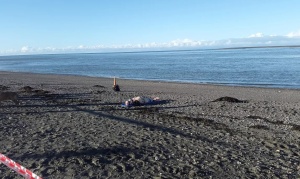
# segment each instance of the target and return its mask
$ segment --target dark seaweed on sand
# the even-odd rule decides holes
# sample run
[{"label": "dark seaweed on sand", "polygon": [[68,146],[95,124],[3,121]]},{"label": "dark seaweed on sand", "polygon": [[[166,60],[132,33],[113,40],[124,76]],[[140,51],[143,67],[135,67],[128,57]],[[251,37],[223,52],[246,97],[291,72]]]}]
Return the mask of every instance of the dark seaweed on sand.
[{"label": "dark seaweed on sand", "polygon": [[19,90],[21,90],[28,93],[32,92],[33,88],[29,86],[24,86],[24,87]]},{"label": "dark seaweed on sand", "polygon": [[248,101],[246,100],[240,100],[236,98],[232,97],[224,96],[226,97],[221,97],[217,99],[212,101],[212,102],[216,102],[223,101],[234,103],[248,103]]}]

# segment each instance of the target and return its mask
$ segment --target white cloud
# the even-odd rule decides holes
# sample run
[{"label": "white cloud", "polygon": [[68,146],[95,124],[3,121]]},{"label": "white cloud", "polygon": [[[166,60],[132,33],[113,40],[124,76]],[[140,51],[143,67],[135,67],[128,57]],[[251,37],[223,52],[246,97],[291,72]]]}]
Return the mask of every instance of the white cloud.
[{"label": "white cloud", "polygon": [[23,46],[20,51],[23,53],[27,53],[29,51],[29,47],[27,46]]},{"label": "white cloud", "polygon": [[287,37],[291,38],[296,37],[300,37],[300,30],[297,32],[291,32],[286,35]]},{"label": "white cloud", "polygon": [[89,48],[84,46],[84,45],[80,45],[76,48],[81,49],[86,49]]},{"label": "white cloud", "polygon": [[264,37],[264,34],[260,32],[253,34],[248,37],[250,38],[255,38]]},{"label": "white cloud", "polygon": [[4,50],[0,51],[0,55],[3,54],[15,54],[19,52],[18,50],[12,49],[7,49],[9,50]]},{"label": "white cloud", "polygon": [[232,44],[232,41],[230,40],[226,40],[228,41],[224,44],[228,45]]},{"label": "white cloud", "polygon": [[190,46],[194,47],[192,46],[197,46],[201,45],[201,42],[192,40],[190,39],[176,39],[178,40],[174,40],[169,43],[167,43],[168,45],[166,46],[173,47],[181,47]]},{"label": "white cloud", "polygon": [[272,43],[272,41],[267,41],[265,44],[271,45]]},{"label": "white cloud", "polygon": [[63,48],[47,47],[39,47],[35,48],[27,46],[23,46],[18,50],[13,49],[5,50],[0,51],[0,55],[28,54],[34,54],[57,53],[65,53],[88,52],[104,52],[127,51],[133,51],[154,50],[177,49],[202,48],[214,48],[239,47],[262,46],[268,46],[272,45],[276,46],[295,45],[300,45],[300,30],[297,32],[292,32],[285,35],[265,35],[261,32],[257,33],[251,35],[246,38],[236,38],[220,40],[210,41],[200,41],[189,39],[178,39],[168,42],[161,43],[153,42],[141,44],[105,45],[100,44],[92,46],[81,45],[75,46],[68,46]]}]

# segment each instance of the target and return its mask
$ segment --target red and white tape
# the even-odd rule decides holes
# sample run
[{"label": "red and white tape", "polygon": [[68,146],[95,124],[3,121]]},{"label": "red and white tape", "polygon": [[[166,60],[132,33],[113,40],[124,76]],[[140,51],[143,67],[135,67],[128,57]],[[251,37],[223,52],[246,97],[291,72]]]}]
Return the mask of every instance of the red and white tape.
[{"label": "red and white tape", "polygon": [[23,176],[27,179],[42,179],[42,178],[33,173],[29,170],[17,163],[10,159],[4,155],[0,153],[0,163],[3,163],[4,164],[11,169],[15,171],[19,174]]}]

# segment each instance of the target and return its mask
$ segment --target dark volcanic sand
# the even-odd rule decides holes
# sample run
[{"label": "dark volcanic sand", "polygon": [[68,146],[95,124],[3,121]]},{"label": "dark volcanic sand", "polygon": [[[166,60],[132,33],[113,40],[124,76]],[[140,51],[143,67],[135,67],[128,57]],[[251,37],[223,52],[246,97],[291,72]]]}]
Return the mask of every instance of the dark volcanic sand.
[{"label": "dark volcanic sand", "polygon": [[[207,178],[300,178],[300,173],[300,90],[233,87],[206,85],[152,82],[146,81],[118,80],[121,91],[115,93],[112,89],[113,80],[106,78],[95,78],[89,77],[0,72],[0,91],[13,91],[19,94],[21,104],[17,106],[11,101],[0,101],[0,152],[44,178]],[[129,98],[140,95],[149,96],[158,96],[161,100],[161,104],[127,108],[123,108],[119,105]],[[1,163],[0,166],[0,178],[23,178]],[[248,101],[244,103],[236,103],[224,101],[210,102],[226,96]],[[31,86],[32,90],[24,91],[24,86]]]}]

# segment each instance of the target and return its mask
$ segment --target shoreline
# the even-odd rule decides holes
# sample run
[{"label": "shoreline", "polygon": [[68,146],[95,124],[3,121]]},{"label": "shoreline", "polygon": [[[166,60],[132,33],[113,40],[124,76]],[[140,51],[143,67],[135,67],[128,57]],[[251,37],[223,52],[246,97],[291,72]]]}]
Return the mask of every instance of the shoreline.
[{"label": "shoreline", "polygon": [[[263,88],[197,84],[118,79],[116,83],[120,86],[121,92],[112,91],[113,79],[109,78],[65,75],[7,72],[0,71],[0,83],[1,91],[12,91],[18,93],[21,104],[16,105],[10,101],[0,101],[0,144],[0,152],[25,167],[44,178],[169,178],[230,178],[234,177],[247,178],[296,178],[300,176],[300,152],[299,148],[300,130],[300,90],[271,88]],[[140,106],[129,108],[123,108],[120,104],[126,100],[136,96],[160,97],[161,103],[154,105]],[[11,171],[5,166],[0,163],[0,174],[7,178],[16,178],[17,174]],[[233,97],[245,102],[212,101],[226,96]],[[25,85],[34,88],[28,92],[24,91]]]},{"label": "shoreline", "polygon": [[[131,81],[149,82],[158,83],[171,83],[187,85],[196,85],[211,86],[230,87],[247,88],[264,89],[268,89],[287,90],[291,90],[300,91],[300,88],[296,87],[289,87],[279,86],[275,84],[268,84],[264,85],[256,84],[244,84],[226,83],[222,83],[202,82],[193,82],[183,81],[177,80],[179,81],[173,80],[169,80],[143,79],[139,79],[121,78],[116,76],[115,78],[120,80]],[[87,75],[71,74],[63,74],[45,73],[25,72],[5,71],[1,71],[0,69],[0,74],[6,73],[11,74],[16,73],[23,74],[27,74],[46,75],[67,76],[82,77],[92,78],[107,79],[112,79],[115,77],[111,77],[91,76]]]}]

